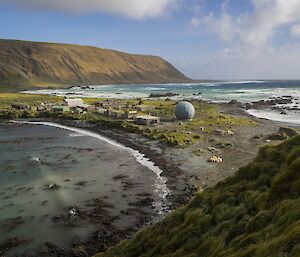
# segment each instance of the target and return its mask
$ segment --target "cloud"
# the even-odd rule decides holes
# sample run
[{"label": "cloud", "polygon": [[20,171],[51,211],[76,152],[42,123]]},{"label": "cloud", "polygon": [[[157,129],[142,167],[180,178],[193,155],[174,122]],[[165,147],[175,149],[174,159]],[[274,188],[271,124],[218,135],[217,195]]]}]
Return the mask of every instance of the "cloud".
[{"label": "cloud", "polygon": [[[240,16],[236,17],[229,14],[226,7],[230,2],[226,0],[223,4],[221,14],[217,15],[213,14],[198,18],[193,18],[191,22],[193,26],[200,26],[205,25],[212,31],[219,36],[219,38],[226,42],[231,41],[234,39],[236,44],[237,44],[248,49],[264,51],[272,45],[272,40],[280,28],[285,25],[291,26],[295,23],[300,21],[300,0],[251,0],[254,8],[252,13],[241,14]],[[297,27],[291,30],[292,35],[293,34],[297,33]]]},{"label": "cloud", "polygon": [[186,70],[188,75],[195,77],[200,77],[222,79],[300,79],[298,68],[300,65],[300,43],[291,44],[291,36],[300,38],[300,0],[251,0],[253,9],[248,9],[238,15],[230,13],[227,8],[231,1],[223,1],[223,5],[219,13],[210,13],[205,15],[197,14],[191,20],[191,26],[195,28],[205,29],[208,33],[214,33],[220,40],[224,42],[223,49],[211,56],[199,56],[186,65],[190,67],[190,71]]},{"label": "cloud", "polygon": [[233,41],[233,40],[236,36],[238,33],[238,28],[235,24],[233,18],[229,15],[225,13],[218,17],[216,17],[212,14],[211,14],[200,19],[196,18],[191,19],[191,24],[193,27],[197,27],[203,25],[207,26],[210,30],[217,34],[223,41],[228,43]]},{"label": "cloud", "polygon": [[86,14],[100,12],[126,16],[132,18],[140,19],[147,18],[152,18],[160,16],[175,6],[178,0],[1,0],[1,3],[29,9],[55,10],[68,12],[78,14]]},{"label": "cloud", "polygon": [[234,20],[232,16],[227,13],[227,8],[229,1],[226,1],[222,4],[221,9],[221,14],[218,16],[216,16],[212,13],[206,16],[198,18],[196,17],[192,18],[191,23],[191,27],[205,26],[207,27],[216,34],[224,41],[228,43],[232,41],[236,36],[238,33],[239,28],[238,25],[239,21],[238,19]]},{"label": "cloud", "polygon": [[300,20],[300,0],[263,0],[265,1],[257,0],[253,0],[253,2],[255,9],[253,14],[246,19],[245,26],[240,34],[241,42],[245,45],[252,47],[259,48],[263,48],[269,45],[276,33],[281,27],[285,25],[289,25]]},{"label": "cloud", "polygon": [[290,34],[295,37],[300,37],[300,24],[295,24],[297,25],[292,26],[290,30]]}]

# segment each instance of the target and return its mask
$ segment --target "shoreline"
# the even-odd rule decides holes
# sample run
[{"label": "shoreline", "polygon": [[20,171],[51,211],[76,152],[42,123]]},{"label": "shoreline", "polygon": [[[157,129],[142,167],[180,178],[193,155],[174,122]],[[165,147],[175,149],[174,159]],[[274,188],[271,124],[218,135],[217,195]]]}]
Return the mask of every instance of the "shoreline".
[{"label": "shoreline", "polygon": [[[238,127],[234,129],[235,133],[233,136],[208,135],[205,141],[201,141],[190,147],[185,149],[170,147],[166,144],[152,139],[147,138],[139,134],[127,132],[119,129],[113,129],[108,125],[104,123],[94,124],[83,121],[76,120],[48,119],[35,119],[31,121],[54,122],[63,125],[90,131],[105,137],[141,153],[163,171],[161,175],[167,178],[167,185],[171,192],[167,197],[170,204],[169,209],[172,210],[188,202],[198,189],[200,191],[212,186],[235,173],[238,168],[246,164],[256,156],[259,147],[266,144],[276,144],[281,141],[268,142],[261,138],[253,139],[256,134],[266,135],[277,131],[280,126],[288,126],[282,123],[254,117],[249,114],[242,108],[226,104],[218,104],[216,107],[224,113],[242,117],[247,117],[257,122],[257,126]],[[156,223],[155,216],[152,215],[150,219],[145,213],[140,213],[140,222],[132,226],[127,230],[112,229],[113,233],[101,236],[102,240],[105,238],[106,242],[104,246],[99,240],[99,231],[89,236],[84,244],[90,247],[89,255],[101,251],[105,251],[107,248],[116,244],[122,240],[130,238],[135,232],[152,223]],[[46,257],[49,252],[58,253],[62,251],[68,256],[75,256],[71,252],[65,249],[60,249],[53,245],[47,245],[47,251],[38,255]],[[224,158],[224,162],[220,164],[211,163],[207,162],[207,158],[214,154],[218,154]],[[231,146],[228,148],[216,148],[216,145],[230,140]],[[195,155],[195,151],[201,150],[201,155]],[[288,127],[294,127],[294,124],[289,124]]]},{"label": "shoreline", "polygon": [[[86,130],[96,134],[107,138],[107,140],[114,140],[118,147],[120,143],[122,147],[133,149],[132,151],[127,152],[134,155],[134,151],[139,151],[139,155],[138,158],[143,157],[154,163],[154,167],[156,166],[162,169],[162,177],[167,177],[166,181],[167,187],[170,187],[170,192],[167,193],[165,201],[161,203],[162,213],[158,210],[153,209],[152,203],[144,200],[150,199],[146,196],[136,197],[135,201],[132,202],[133,210],[126,213],[120,215],[129,215],[134,217],[138,221],[133,223],[128,221],[128,223],[124,229],[112,226],[108,226],[105,230],[111,231],[108,234],[101,230],[96,230],[87,237],[85,242],[80,242],[80,244],[84,245],[89,249],[88,252],[89,256],[105,250],[109,247],[114,245],[123,240],[131,237],[139,230],[147,226],[155,223],[161,220],[165,215],[179,206],[189,201],[196,191],[194,187],[188,185],[185,179],[182,178],[183,174],[178,168],[175,175],[174,172],[175,166],[169,163],[153,150],[147,149],[147,147],[138,147],[130,140],[111,135],[108,133],[99,133],[99,128],[94,127],[94,128],[84,122],[53,120],[44,119],[40,122],[55,122],[58,124]],[[49,256],[50,252],[54,256],[59,256],[59,253],[64,253],[64,256],[74,256],[71,244],[69,248],[63,249],[50,243],[46,243],[39,252],[30,253],[34,256],[44,257]],[[7,121],[3,124],[7,124],[10,126],[15,126],[22,125],[22,122],[11,123]],[[74,207],[83,213],[83,206],[79,205]],[[108,220],[113,219],[115,217],[106,213]],[[37,124],[26,122],[27,125],[37,125]],[[63,220],[62,223],[66,222],[63,217],[56,217]],[[159,149],[159,145],[152,145]],[[138,211],[133,211],[136,207]],[[139,200],[141,198],[146,198],[143,200]],[[103,128],[100,129],[103,132]],[[101,240],[99,241],[99,235]]]},{"label": "shoreline", "polygon": [[[171,202],[169,208],[172,210],[185,203],[194,195],[196,188],[189,183],[183,171],[169,160],[162,155],[162,152],[169,147],[165,144],[155,140],[149,139],[141,135],[135,133],[131,133],[116,129],[111,129],[110,125],[102,124],[98,124],[96,125],[84,122],[86,121],[70,120],[42,119],[41,122],[52,122],[63,125],[86,130],[90,131],[115,142],[127,148],[137,151],[162,171],[161,176],[167,178],[166,183],[171,192],[176,194],[166,196],[172,201]],[[146,144],[150,142],[150,146]]]}]

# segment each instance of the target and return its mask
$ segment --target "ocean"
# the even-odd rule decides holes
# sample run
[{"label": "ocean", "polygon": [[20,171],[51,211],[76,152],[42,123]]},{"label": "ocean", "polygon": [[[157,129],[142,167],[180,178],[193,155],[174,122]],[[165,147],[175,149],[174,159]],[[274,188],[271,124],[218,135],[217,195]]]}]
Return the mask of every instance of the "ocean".
[{"label": "ocean", "polygon": [[[90,86],[84,89],[80,87],[73,87],[69,89],[56,89],[27,91],[24,93],[47,94],[63,96],[67,95],[69,96],[107,98],[129,98],[148,97],[152,93],[172,93],[179,94],[170,98],[175,99],[202,99],[217,102],[227,102],[232,100],[236,100],[244,103],[262,100],[267,100],[275,97],[292,96],[293,100],[292,104],[287,105],[287,107],[294,106],[300,107],[300,81],[229,81],[225,82],[197,83],[163,84],[134,84],[112,85],[96,85]],[[300,124],[300,115],[299,110],[287,111],[286,115],[282,115],[277,111],[267,109],[265,110],[249,110],[249,113],[258,117],[274,120],[293,123]]]}]

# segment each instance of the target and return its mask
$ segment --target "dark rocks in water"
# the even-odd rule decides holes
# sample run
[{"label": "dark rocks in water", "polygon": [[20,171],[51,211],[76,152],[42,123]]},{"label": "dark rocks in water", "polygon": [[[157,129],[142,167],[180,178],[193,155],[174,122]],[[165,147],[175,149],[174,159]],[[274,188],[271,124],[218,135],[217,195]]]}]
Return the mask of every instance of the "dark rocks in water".
[{"label": "dark rocks in water", "polygon": [[145,198],[136,202],[132,203],[129,203],[129,206],[139,206],[137,207],[151,206],[153,204],[154,200],[149,197]]},{"label": "dark rocks in water", "polygon": [[88,86],[80,86],[80,89],[84,89],[82,90],[88,89],[92,89]]},{"label": "dark rocks in water", "polygon": [[226,104],[229,104],[227,105],[241,106],[242,106],[242,103],[236,100],[232,100]]},{"label": "dark rocks in water", "polygon": [[202,92],[198,92],[200,93],[193,93],[193,96],[202,95]]},{"label": "dark rocks in water", "polygon": [[25,223],[24,219],[22,218],[24,217],[19,216],[17,217],[6,220],[4,225],[2,227],[8,232],[14,231],[17,227]]},{"label": "dark rocks in water", "polygon": [[26,187],[19,187],[21,188],[17,188],[16,191],[22,191],[26,189]]},{"label": "dark rocks in water", "polygon": [[6,241],[0,242],[0,256],[5,256],[5,253],[11,249],[14,248],[18,247],[22,245],[26,244],[32,240],[28,239],[27,239],[15,237],[14,238],[10,238],[5,240]]},{"label": "dark rocks in water", "polygon": [[149,97],[151,98],[160,97],[170,97],[177,96],[180,94],[174,93],[151,93]]},{"label": "dark rocks in water", "polygon": [[71,255],[71,251],[68,251],[62,248],[60,248],[52,243],[50,242],[45,242],[44,245],[46,248],[46,250],[42,251],[44,250],[39,251],[37,254],[42,257],[47,256],[53,256],[66,257],[70,257],[74,255]]},{"label": "dark rocks in water", "polygon": [[135,187],[137,187],[141,185],[141,183],[134,182],[130,181],[124,181],[123,184],[124,184],[123,186],[123,190],[124,190],[126,191]]},{"label": "dark rocks in water", "polygon": [[145,193],[140,193],[135,196],[144,197],[149,197],[152,195],[149,193],[143,192]]},{"label": "dark rocks in water", "polygon": [[61,226],[78,226],[78,227],[82,225],[82,221],[84,220],[84,215],[81,211],[80,209],[75,206],[69,206],[71,207],[67,207],[64,209],[64,213],[60,215],[56,215],[52,217],[52,221],[57,224]]},{"label": "dark rocks in water", "polygon": [[[94,199],[87,201],[87,204],[86,202],[85,206],[90,207],[105,208],[111,208],[115,207],[111,204],[106,203],[106,202],[101,199],[97,198],[94,198]],[[102,197],[105,198],[107,197]]]},{"label": "dark rocks in water", "polygon": [[60,186],[59,185],[55,183],[52,183],[44,186],[44,190],[54,191],[59,189],[62,187]]},{"label": "dark rocks in water", "polygon": [[124,174],[119,174],[121,175],[117,175],[113,177],[114,180],[118,180],[127,178],[128,176]]},{"label": "dark rocks in water", "polygon": [[300,111],[300,107],[298,105],[294,105],[290,107],[285,108],[287,109],[285,110],[294,111]]},{"label": "dark rocks in water", "polygon": [[83,187],[87,186],[87,183],[89,182],[85,181],[80,181],[74,184],[77,186]]},{"label": "dark rocks in water", "polygon": [[44,200],[43,203],[42,201],[40,205],[42,206],[46,206],[48,204],[48,200]]},{"label": "dark rocks in water", "polygon": [[267,100],[253,101],[255,102],[248,103],[245,105],[246,109],[260,109],[268,107],[272,107],[274,109],[280,109],[283,107],[279,107],[276,105],[284,105],[293,103],[293,98],[291,97],[278,97],[274,98]]},{"label": "dark rocks in water", "polygon": [[76,206],[71,206],[64,208],[63,214],[56,215],[52,217],[52,221],[58,226],[77,227],[83,227],[89,224],[99,224],[97,225],[109,224],[113,222],[113,220],[117,218],[110,215],[110,212],[106,209],[115,207],[114,206],[106,203],[100,199],[96,198],[87,202],[86,207],[88,208],[80,208]]}]

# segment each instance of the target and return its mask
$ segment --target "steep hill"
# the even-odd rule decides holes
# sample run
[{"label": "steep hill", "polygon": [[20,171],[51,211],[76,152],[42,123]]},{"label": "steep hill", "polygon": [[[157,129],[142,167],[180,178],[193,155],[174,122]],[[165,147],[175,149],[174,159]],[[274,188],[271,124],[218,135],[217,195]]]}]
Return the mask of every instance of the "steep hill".
[{"label": "steep hill", "polygon": [[153,83],[180,82],[191,81],[162,58],[154,56],[138,55],[129,54],[95,47],[50,43],[45,43],[9,40],[0,40],[0,88],[10,89],[19,88],[27,88],[37,86],[41,87],[46,86],[53,86],[114,83]]},{"label": "steep hill", "polygon": [[132,239],[124,242],[104,253],[96,255],[96,257],[163,257],[225,257],[277,257],[281,256],[290,257],[300,257],[300,135],[299,135],[277,146],[266,146],[261,149],[255,161],[242,168],[232,177],[203,193],[199,193],[188,205],[176,210],[159,223],[142,231]]}]

